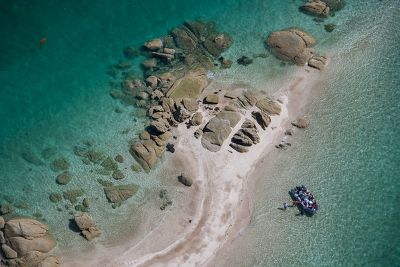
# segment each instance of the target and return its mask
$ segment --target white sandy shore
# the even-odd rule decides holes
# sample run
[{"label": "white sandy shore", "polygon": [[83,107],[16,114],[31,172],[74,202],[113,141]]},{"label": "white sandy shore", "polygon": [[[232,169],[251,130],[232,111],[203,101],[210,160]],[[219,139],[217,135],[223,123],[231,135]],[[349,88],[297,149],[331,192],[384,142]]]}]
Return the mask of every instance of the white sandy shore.
[{"label": "white sandy shore", "polygon": [[[284,135],[284,131],[290,127],[290,121],[298,116],[309,95],[312,84],[318,81],[319,72],[309,68],[305,68],[298,71],[290,81],[276,92],[275,97],[282,101],[282,113],[278,116],[272,116],[270,126],[265,130],[259,129],[260,143],[251,147],[249,153],[239,153],[229,147],[229,141],[235,132],[239,129],[245,118],[243,115],[241,120],[232,131],[219,152],[210,152],[202,147],[200,140],[193,137],[194,128],[187,129],[184,124],[179,125],[177,132],[178,140],[175,153],[172,157],[171,162],[179,162],[183,165],[186,172],[190,171],[191,175],[194,179],[193,187],[184,190],[190,190],[191,200],[186,203],[181,203],[181,209],[185,214],[176,215],[171,212],[162,222],[142,239],[130,247],[108,249],[104,247],[98,257],[88,257],[85,266],[199,266],[212,265],[212,261],[219,250],[229,248],[229,243],[240,234],[241,230],[247,226],[253,209],[253,204],[251,195],[252,173],[257,170],[260,159],[266,156],[280,141]],[[65,266],[78,266],[71,262]],[[250,110],[246,114],[249,118]]]}]

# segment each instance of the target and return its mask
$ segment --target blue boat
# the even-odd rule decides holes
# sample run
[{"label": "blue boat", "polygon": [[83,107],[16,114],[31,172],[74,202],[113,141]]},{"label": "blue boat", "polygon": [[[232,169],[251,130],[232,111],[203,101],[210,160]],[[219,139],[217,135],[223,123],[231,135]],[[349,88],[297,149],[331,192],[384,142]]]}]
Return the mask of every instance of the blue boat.
[{"label": "blue boat", "polygon": [[293,203],[296,204],[302,214],[305,214],[311,216],[317,213],[319,209],[318,206],[317,202],[315,198],[307,189],[304,185],[300,186],[297,186],[289,191],[289,194],[293,200]]}]

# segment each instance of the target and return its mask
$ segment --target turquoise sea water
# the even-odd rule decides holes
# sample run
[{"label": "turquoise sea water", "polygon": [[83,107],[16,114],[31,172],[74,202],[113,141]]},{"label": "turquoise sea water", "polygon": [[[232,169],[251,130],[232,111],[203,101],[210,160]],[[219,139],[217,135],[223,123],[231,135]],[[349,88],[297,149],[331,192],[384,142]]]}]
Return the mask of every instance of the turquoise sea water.
[{"label": "turquoise sea water", "polygon": [[[82,239],[68,229],[69,211],[57,212],[56,207],[65,207],[48,202],[48,193],[70,189],[83,188],[86,195],[95,200],[90,211],[103,229],[109,224],[117,228],[128,221],[133,225],[139,221],[140,213],[136,207],[147,200],[153,189],[165,185],[169,179],[156,171],[149,174],[131,172],[129,168],[132,160],[128,152],[128,143],[143,127],[145,120],[135,115],[135,109],[121,104],[109,96],[111,79],[106,73],[108,66],[123,59],[122,50],[127,45],[138,46],[148,39],[163,35],[186,20],[199,18],[215,21],[219,27],[233,36],[235,43],[225,55],[234,60],[241,56],[265,52],[263,41],[269,32],[294,26],[300,27],[313,34],[319,41],[318,49],[334,56],[309,111],[313,127],[296,135],[291,149],[278,155],[266,168],[274,175],[267,174],[263,180],[250,230],[246,234],[244,243],[235,245],[240,257],[231,256],[221,265],[246,266],[292,266],[299,262],[317,266],[375,265],[392,266],[399,261],[399,231],[396,226],[400,220],[397,205],[399,201],[399,186],[400,144],[397,139],[400,133],[398,120],[399,57],[397,48],[399,40],[399,4],[395,1],[348,1],[346,8],[325,21],[338,24],[333,34],[325,32],[322,26],[297,10],[303,1],[261,0],[243,1],[99,1],[26,1],[0,2],[0,31],[4,37],[0,43],[0,116],[2,123],[0,130],[0,201],[13,203],[17,214],[28,215],[41,213],[52,229],[62,249],[78,243],[83,246]],[[88,141],[92,142],[95,148],[111,156],[122,154],[125,159],[122,169],[127,178],[120,183],[134,182],[142,186],[138,196],[114,211],[107,203],[96,178],[105,178],[93,172],[93,168],[82,164],[72,151],[73,145],[81,145]],[[279,61],[271,56],[265,59],[259,58],[247,68],[234,64],[230,70],[216,71],[215,80],[227,85],[238,82],[244,82],[255,88],[273,92],[294,66],[281,66]],[[320,200],[322,213],[311,219],[278,213],[275,207],[285,199],[287,189],[295,183],[304,183],[311,186]],[[55,173],[49,169],[50,160],[64,156],[71,164],[72,182],[64,188],[55,183]],[[22,160],[21,154],[28,151],[37,156],[43,164],[36,166]],[[55,153],[49,160],[43,159],[40,153],[50,147]],[[44,36],[49,40],[42,50],[38,48],[39,39]],[[29,204],[28,208],[21,208],[21,202]],[[111,233],[106,232],[102,238],[106,239]],[[116,108],[122,109],[122,113],[115,113]]]}]

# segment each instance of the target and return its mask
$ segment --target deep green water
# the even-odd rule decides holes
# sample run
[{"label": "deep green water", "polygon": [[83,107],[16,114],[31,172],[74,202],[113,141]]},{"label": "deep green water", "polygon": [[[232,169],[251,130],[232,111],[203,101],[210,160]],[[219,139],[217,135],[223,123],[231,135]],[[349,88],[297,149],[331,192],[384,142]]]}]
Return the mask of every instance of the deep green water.
[{"label": "deep green water", "polygon": [[[40,212],[53,229],[62,249],[77,244],[85,246],[80,237],[68,229],[69,213],[55,211],[58,206],[48,202],[48,193],[83,187],[86,195],[95,199],[91,212],[103,229],[109,224],[115,224],[115,216],[122,225],[129,217],[132,224],[139,215],[132,215],[131,208],[146,199],[148,191],[164,185],[169,179],[156,171],[148,174],[130,172],[129,165],[132,160],[128,152],[128,143],[143,126],[145,120],[136,116],[134,108],[125,106],[109,97],[110,78],[106,73],[108,66],[123,59],[122,50],[127,45],[138,46],[148,39],[166,34],[168,30],[186,20],[200,18],[215,21],[220,28],[232,34],[236,43],[225,55],[234,60],[244,54],[265,52],[263,41],[270,31],[294,26],[298,26],[313,34],[319,41],[318,49],[333,55],[331,64],[309,110],[312,127],[295,135],[292,149],[276,155],[266,166],[267,173],[261,184],[252,225],[241,243],[235,245],[234,252],[220,258],[223,266],[291,266],[295,265],[328,266],[394,266],[400,261],[399,202],[400,150],[399,105],[400,71],[398,45],[400,40],[399,3],[395,1],[348,1],[346,8],[327,20],[338,25],[333,33],[328,33],[309,17],[297,11],[302,1],[265,0],[209,1],[63,1],[17,1],[0,2],[0,31],[3,37],[0,43],[0,116],[2,123],[0,129],[0,201],[18,205],[21,201],[29,204],[29,209],[15,208],[16,214],[29,215]],[[88,140],[93,142],[96,148],[112,156],[120,153],[126,158],[123,171],[127,177],[122,183],[134,182],[142,186],[139,195],[115,211],[107,204],[101,188],[95,180],[99,177],[73,155],[72,148]],[[253,87],[271,92],[279,88],[279,82],[294,66],[283,67],[272,57],[257,60],[247,68],[234,64],[230,70],[216,72],[216,80],[226,84],[244,82]],[[275,209],[286,199],[286,190],[296,183],[303,183],[311,186],[321,203],[321,214],[311,219],[294,216],[294,212],[284,214]],[[55,173],[49,169],[49,160],[41,159],[44,164],[37,167],[21,159],[21,152],[30,151],[39,157],[44,148],[51,148],[56,152],[52,159],[63,156],[70,161],[74,180],[63,189],[54,183]],[[39,39],[46,35],[48,42],[42,50],[38,48]],[[121,114],[114,112],[117,107],[123,110]],[[128,134],[120,133],[128,129]]]}]

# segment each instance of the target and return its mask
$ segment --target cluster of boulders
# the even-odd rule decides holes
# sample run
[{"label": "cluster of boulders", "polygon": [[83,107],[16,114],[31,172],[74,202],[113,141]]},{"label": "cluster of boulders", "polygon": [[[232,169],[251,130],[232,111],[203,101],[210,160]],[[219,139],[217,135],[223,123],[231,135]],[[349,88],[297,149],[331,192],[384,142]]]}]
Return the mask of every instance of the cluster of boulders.
[{"label": "cluster of boulders", "polygon": [[86,212],[82,212],[74,215],[74,220],[76,224],[81,232],[82,236],[86,238],[89,241],[97,237],[101,234],[100,230],[96,227],[96,224],[92,217],[87,213]]},{"label": "cluster of boulders", "polygon": [[260,137],[259,137],[257,128],[253,121],[246,119],[239,130],[235,133],[231,140],[232,142],[230,145],[232,148],[241,153],[247,152],[249,151],[249,147],[260,142]]},{"label": "cluster of boulders", "polygon": [[[226,105],[219,104],[224,107],[216,113],[205,125],[203,128],[199,128],[195,133],[196,136],[202,136],[201,140],[203,147],[213,152],[219,151],[224,142],[230,135],[232,130],[238,123],[241,119],[241,113],[245,113],[247,110],[252,109],[252,116],[262,129],[266,129],[271,121],[269,115],[277,115],[281,113],[281,108],[279,104],[259,93],[250,90],[237,93],[228,92],[223,96],[229,100]],[[249,147],[259,142],[258,130],[254,122],[247,118],[239,130],[233,135],[230,146],[240,152],[247,152]],[[209,103],[209,97],[216,94],[211,94],[206,97],[205,102]]]},{"label": "cluster of boulders", "polygon": [[[144,71],[144,80],[138,78],[127,70],[122,78],[121,89],[112,91],[111,96],[120,99],[124,102],[146,110],[147,115],[151,120],[148,127],[140,134],[139,139],[131,145],[130,151],[138,163],[147,171],[154,167],[159,158],[166,149],[167,145],[169,151],[174,152],[173,145],[168,143],[172,136],[171,129],[181,123],[189,120],[189,125],[198,125],[202,123],[202,115],[196,112],[199,106],[196,100],[208,84],[207,72],[218,62],[225,67],[232,63],[228,59],[222,58],[220,54],[231,46],[233,41],[229,34],[218,31],[213,23],[198,21],[189,21],[171,30],[167,36],[153,39],[144,43],[141,52],[145,58],[141,65]],[[132,48],[126,48],[123,53],[131,58],[131,54],[137,55]]]},{"label": "cluster of boulders", "polygon": [[0,216],[0,242],[2,255],[0,263],[0,266],[27,267],[54,267],[59,266],[60,262],[58,258],[54,256],[49,256],[45,253],[49,252],[56,246],[56,242],[50,234],[48,226],[36,220],[25,218],[12,219],[5,222],[4,218]]},{"label": "cluster of boulders", "polygon": [[267,39],[267,43],[273,54],[279,58],[286,61],[291,61],[297,65],[302,66],[308,63],[309,66],[316,68],[320,70],[323,68],[326,63],[326,57],[316,55],[313,46],[315,45],[316,41],[312,36],[304,32],[297,29],[290,29],[281,31],[273,32],[269,35]]}]

